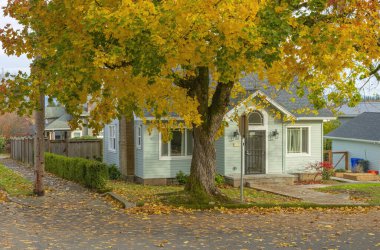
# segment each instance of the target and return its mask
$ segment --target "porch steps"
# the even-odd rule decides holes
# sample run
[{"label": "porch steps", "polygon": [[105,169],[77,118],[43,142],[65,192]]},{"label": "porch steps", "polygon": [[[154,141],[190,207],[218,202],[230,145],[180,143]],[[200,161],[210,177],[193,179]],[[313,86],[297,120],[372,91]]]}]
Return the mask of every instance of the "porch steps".
[{"label": "porch steps", "polygon": [[[244,176],[244,185],[250,187],[254,185],[274,185],[272,184],[279,185],[277,184],[284,185],[293,185],[296,180],[297,182],[298,178],[298,177],[294,175],[286,174],[259,174],[255,175],[248,175]],[[226,181],[226,183],[236,187],[240,186],[240,176],[238,175],[233,175],[231,176],[227,176],[225,177]]]}]

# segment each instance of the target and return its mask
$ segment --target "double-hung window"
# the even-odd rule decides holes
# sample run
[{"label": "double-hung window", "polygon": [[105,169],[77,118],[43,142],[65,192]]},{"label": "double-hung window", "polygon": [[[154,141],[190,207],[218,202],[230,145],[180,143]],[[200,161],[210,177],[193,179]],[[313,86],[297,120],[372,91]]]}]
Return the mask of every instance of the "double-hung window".
[{"label": "double-hung window", "polygon": [[116,126],[114,125],[109,125],[109,150],[114,151],[116,150]]},{"label": "double-hung window", "polygon": [[290,154],[300,155],[305,154],[305,155],[310,153],[310,149],[309,147],[310,143],[309,132],[309,127],[290,127],[292,128],[287,128],[287,153]]},{"label": "double-hung window", "polygon": [[142,127],[141,125],[136,127],[137,132],[136,139],[136,145],[137,149],[141,149],[142,147]]},{"label": "double-hung window", "polygon": [[172,133],[172,137],[171,141],[167,142],[164,142],[161,138],[160,143],[160,157],[164,159],[164,158],[168,158],[187,157],[191,156],[193,151],[193,140],[192,131],[185,129],[184,131],[178,130],[173,130]]}]

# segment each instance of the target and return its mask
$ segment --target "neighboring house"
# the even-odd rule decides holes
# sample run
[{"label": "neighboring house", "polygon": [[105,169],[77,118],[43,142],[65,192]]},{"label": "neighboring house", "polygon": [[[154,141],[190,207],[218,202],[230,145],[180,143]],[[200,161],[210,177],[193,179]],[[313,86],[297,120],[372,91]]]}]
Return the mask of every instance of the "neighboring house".
[{"label": "neighboring house", "polygon": [[[318,114],[299,114],[300,108],[311,107],[307,97],[297,98],[291,102],[292,95],[282,91],[272,98],[270,94],[262,90],[250,89],[250,98],[256,99],[258,95],[264,96],[271,106],[261,110],[256,110],[253,106],[249,107],[250,112],[248,116],[248,134],[246,138],[246,162],[245,175],[262,174],[283,174],[304,172],[307,165],[323,159],[323,121],[333,119],[332,113],[326,109],[320,110]],[[180,130],[174,130],[172,140],[168,143],[164,143],[158,130],[154,130],[149,134],[147,127],[140,119],[135,117],[126,127],[127,133],[126,150],[126,167],[121,167],[124,176],[134,177],[137,182],[148,184],[167,184],[180,171],[189,174],[193,145],[192,134],[190,130],[185,130],[183,134]],[[238,126],[236,122],[230,121],[229,126],[224,129],[224,135],[216,141],[216,157],[217,173],[226,176],[235,176],[240,173],[241,159],[241,142],[238,132]],[[105,126],[103,160],[109,164],[123,165],[121,150],[120,133],[122,132],[119,120],[115,120],[110,124]],[[273,111],[279,113],[281,118],[275,118]],[[292,117],[294,122],[286,121],[285,117]],[[244,111],[245,107],[239,107],[240,112]],[[148,121],[153,117],[145,117]],[[224,119],[229,120],[228,115]]]},{"label": "neighboring house", "polygon": [[380,112],[380,102],[378,101],[364,101],[353,107],[349,107],[346,105],[341,106],[337,111],[338,111],[337,119],[343,124],[348,121],[351,120],[361,114],[365,112]]},{"label": "neighboring house", "polygon": [[[335,152],[348,151],[348,158],[361,158],[369,161],[370,169],[376,170],[380,170],[380,112],[365,112],[346,122],[336,129],[325,136],[326,139],[332,139],[332,151]],[[337,155],[332,158],[335,165],[339,159],[340,156]],[[338,164],[337,168],[344,168],[344,161]]]},{"label": "neighboring house", "polygon": [[[62,140],[84,136],[88,135],[91,136],[92,134],[92,130],[85,126],[81,129],[72,130],[69,125],[69,121],[73,118],[68,114],[63,106],[57,105],[59,106],[53,105],[48,105],[45,109],[45,117],[46,121],[45,128],[46,137],[47,137],[51,140]],[[89,115],[88,112],[84,109],[83,114],[82,112],[81,118],[85,123]]]}]

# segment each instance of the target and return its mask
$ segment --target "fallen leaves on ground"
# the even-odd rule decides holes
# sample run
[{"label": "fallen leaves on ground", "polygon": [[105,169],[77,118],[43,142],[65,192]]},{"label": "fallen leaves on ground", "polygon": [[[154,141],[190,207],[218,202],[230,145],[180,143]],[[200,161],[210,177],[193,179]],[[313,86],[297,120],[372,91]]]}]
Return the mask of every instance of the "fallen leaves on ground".
[{"label": "fallen leaves on ground", "polygon": [[7,193],[1,190],[0,191],[0,202],[4,202],[8,201]]}]

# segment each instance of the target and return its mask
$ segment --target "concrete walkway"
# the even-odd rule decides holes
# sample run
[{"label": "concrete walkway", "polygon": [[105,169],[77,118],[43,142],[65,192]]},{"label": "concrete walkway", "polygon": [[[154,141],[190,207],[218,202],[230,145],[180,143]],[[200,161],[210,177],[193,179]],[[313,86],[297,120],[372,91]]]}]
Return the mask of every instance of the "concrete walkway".
[{"label": "concrete walkway", "polygon": [[279,184],[273,185],[265,185],[249,184],[248,186],[255,189],[282,195],[299,199],[304,200],[302,201],[323,205],[366,205],[367,203],[362,202],[358,201],[350,200],[349,194],[336,194],[320,192],[313,189],[316,188],[320,188],[330,186],[328,185],[277,185]]}]

